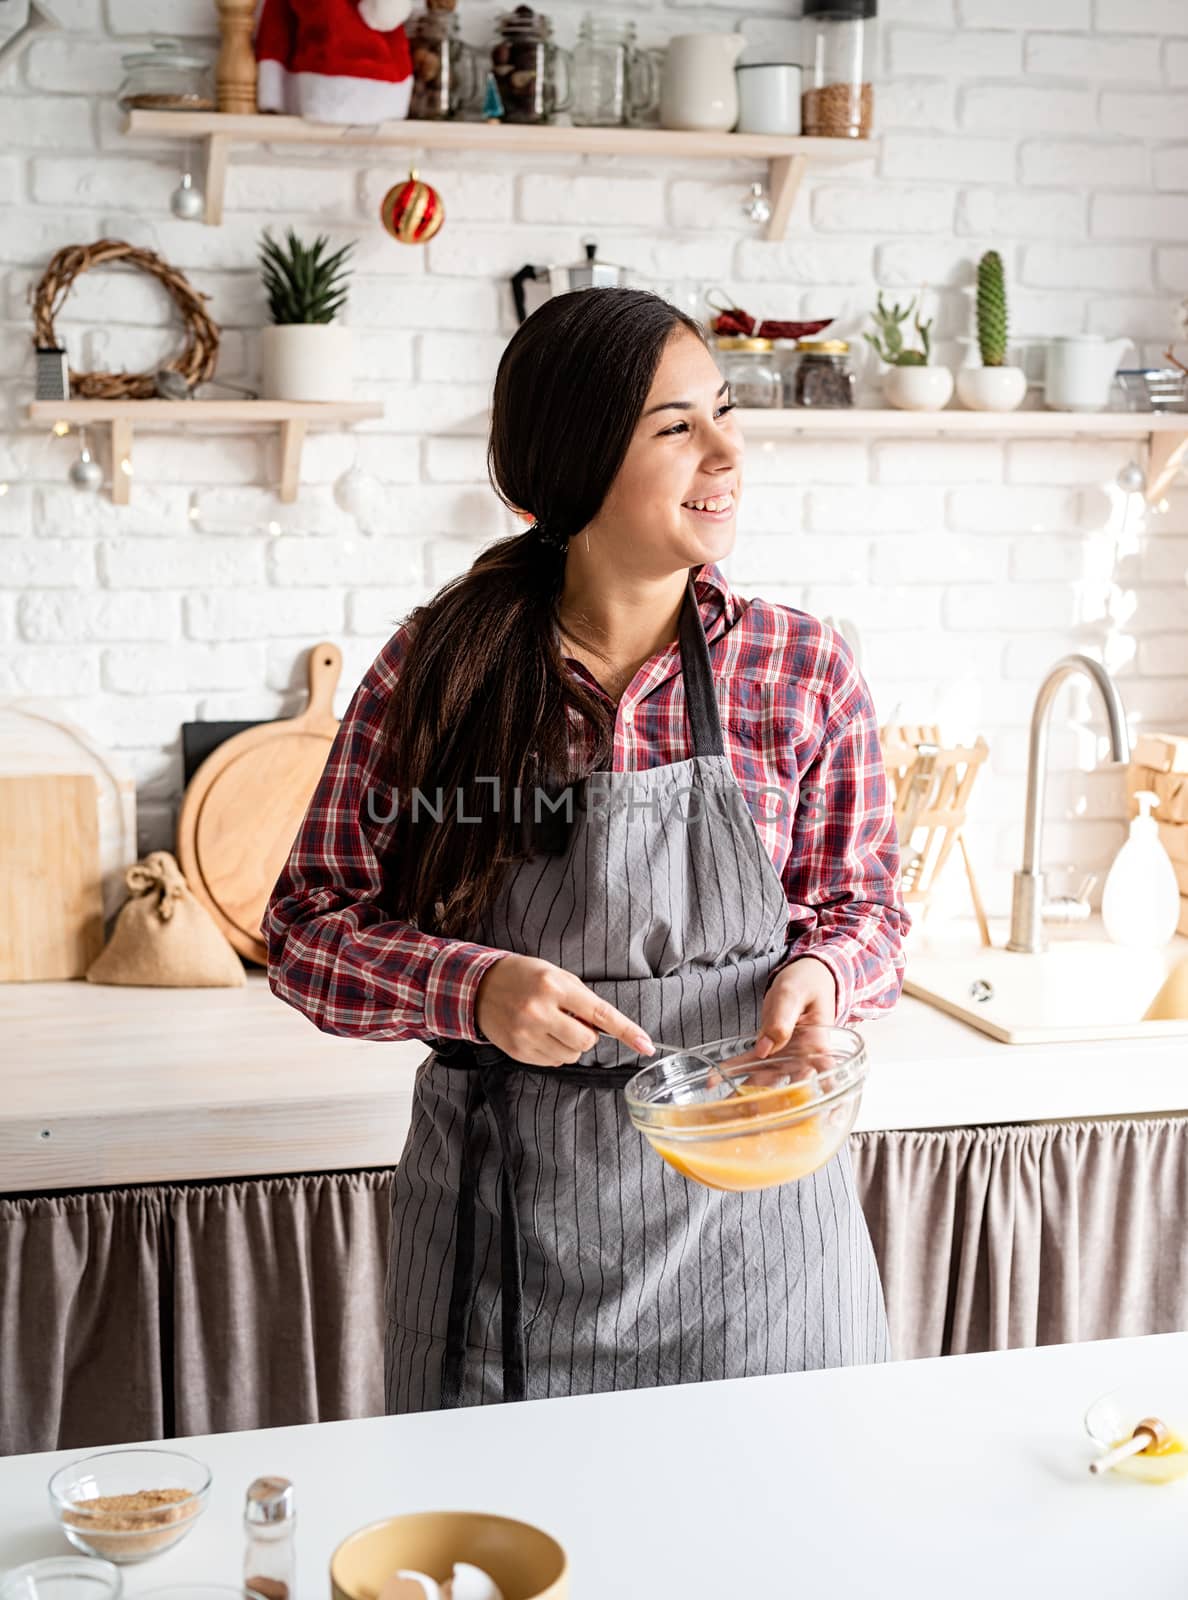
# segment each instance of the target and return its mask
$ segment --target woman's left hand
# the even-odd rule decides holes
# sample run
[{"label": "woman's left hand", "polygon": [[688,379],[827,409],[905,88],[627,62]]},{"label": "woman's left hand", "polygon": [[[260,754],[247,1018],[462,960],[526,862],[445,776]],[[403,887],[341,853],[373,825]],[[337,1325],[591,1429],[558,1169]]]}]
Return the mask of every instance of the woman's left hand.
[{"label": "woman's left hand", "polygon": [[836,1019],[837,990],[832,972],[823,962],[810,956],[798,958],[778,972],[766,991],[754,1054],[762,1058],[785,1046],[797,1024],[832,1025]]}]

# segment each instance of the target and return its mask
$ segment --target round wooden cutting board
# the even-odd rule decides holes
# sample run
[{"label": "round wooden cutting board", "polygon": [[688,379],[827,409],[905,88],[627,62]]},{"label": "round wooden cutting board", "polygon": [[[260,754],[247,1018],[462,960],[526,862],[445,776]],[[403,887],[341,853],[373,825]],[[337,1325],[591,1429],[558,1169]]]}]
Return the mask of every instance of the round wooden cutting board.
[{"label": "round wooden cutting board", "polygon": [[320,642],[310,650],[307,663],[309,690],[308,708],[297,717],[266,723],[226,740],[199,766],[185,792],[178,820],[176,854],[192,890],[207,908],[234,948],[248,959],[265,966],[268,955],[259,928],[270,894],[285,864],[323,769],[339,725],[331,706],[342,668],[342,653],[332,642]]}]

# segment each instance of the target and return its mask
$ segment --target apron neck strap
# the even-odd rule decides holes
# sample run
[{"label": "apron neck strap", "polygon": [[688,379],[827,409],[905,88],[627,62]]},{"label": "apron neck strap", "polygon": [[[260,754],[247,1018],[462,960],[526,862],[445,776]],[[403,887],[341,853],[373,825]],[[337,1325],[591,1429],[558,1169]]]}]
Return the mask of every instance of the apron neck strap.
[{"label": "apron neck strap", "polygon": [[679,640],[688,718],[693,740],[694,753],[698,758],[724,755],[725,747],[704,626],[701,619],[691,568],[681,612]]}]

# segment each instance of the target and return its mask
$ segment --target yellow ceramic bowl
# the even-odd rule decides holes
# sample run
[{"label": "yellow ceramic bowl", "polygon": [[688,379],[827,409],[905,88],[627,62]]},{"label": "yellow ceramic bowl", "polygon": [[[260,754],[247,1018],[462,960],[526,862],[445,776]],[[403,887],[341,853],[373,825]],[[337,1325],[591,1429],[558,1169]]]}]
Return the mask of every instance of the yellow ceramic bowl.
[{"label": "yellow ceramic bowl", "polygon": [[760,1190],[803,1178],[822,1167],[839,1149],[854,1126],[867,1067],[865,1047],[857,1034],[846,1028],[809,1025],[796,1029],[785,1048],[758,1061],[753,1055],[754,1035],[706,1043],[697,1048],[659,1056],[628,1082],[625,1092],[630,1117],[658,1154],[683,1175],[712,1188],[730,1191]]},{"label": "yellow ceramic bowl", "polygon": [[455,1562],[467,1562],[485,1571],[497,1584],[506,1600],[569,1600],[568,1569],[565,1551],[552,1537],[532,1525],[492,1514],[460,1512],[424,1512],[391,1517],[354,1533],[339,1545],[331,1558],[330,1573],[333,1600],[375,1600],[384,1582],[398,1570],[419,1571],[442,1583],[451,1576]]}]

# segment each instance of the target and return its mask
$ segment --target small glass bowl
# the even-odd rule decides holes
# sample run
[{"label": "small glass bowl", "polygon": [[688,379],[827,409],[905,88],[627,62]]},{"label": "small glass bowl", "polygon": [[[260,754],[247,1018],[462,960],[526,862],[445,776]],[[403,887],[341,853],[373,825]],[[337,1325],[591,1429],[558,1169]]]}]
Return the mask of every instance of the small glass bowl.
[{"label": "small glass bowl", "polygon": [[197,1581],[186,1581],[139,1592],[137,1600],[265,1600],[258,1591],[245,1585],[233,1586]]},{"label": "small glass bowl", "polygon": [[784,1048],[760,1060],[753,1055],[756,1034],[706,1043],[697,1048],[660,1055],[631,1079],[624,1090],[632,1123],[667,1162],[683,1175],[712,1188],[736,1192],[773,1187],[808,1176],[826,1164],[841,1147],[854,1125],[867,1072],[867,1056],[863,1040],[850,1028],[807,1025],[797,1028]]},{"label": "small glass bowl", "polygon": [[70,1555],[45,1558],[27,1563],[0,1574],[0,1600],[119,1600],[123,1589],[123,1578],[117,1567],[105,1560]]},{"label": "small glass bowl", "polygon": [[[138,1448],[103,1452],[69,1464],[54,1474],[47,1485],[52,1508],[69,1542],[84,1553],[120,1564],[138,1563],[173,1547],[193,1528],[205,1509],[212,1476],[204,1464],[181,1452]],[[184,1496],[160,1506],[138,1511],[91,1506],[95,1500],[158,1489],[184,1491]]]},{"label": "small glass bowl", "polygon": [[1114,1471],[1137,1480],[1152,1483],[1169,1483],[1188,1476],[1188,1386],[1165,1380],[1127,1384],[1100,1396],[1087,1410],[1084,1420],[1086,1431],[1103,1452],[1131,1437],[1137,1424],[1146,1417],[1156,1417],[1165,1422],[1173,1434],[1173,1446],[1166,1454],[1140,1453],[1120,1462]]}]

